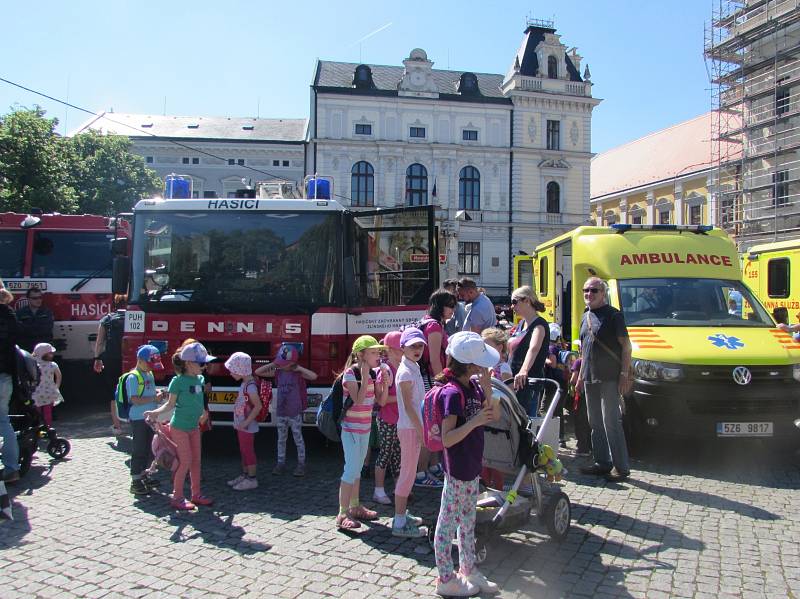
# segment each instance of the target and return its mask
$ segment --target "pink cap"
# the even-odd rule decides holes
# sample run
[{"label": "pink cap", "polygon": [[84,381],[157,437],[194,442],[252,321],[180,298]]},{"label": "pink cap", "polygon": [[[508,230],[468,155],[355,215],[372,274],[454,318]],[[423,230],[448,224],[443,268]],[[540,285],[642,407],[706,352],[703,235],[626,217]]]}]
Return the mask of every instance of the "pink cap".
[{"label": "pink cap", "polygon": [[392,331],[384,336],[380,343],[389,347],[389,348],[398,350],[401,349],[401,344],[400,342],[402,334],[400,331]]}]

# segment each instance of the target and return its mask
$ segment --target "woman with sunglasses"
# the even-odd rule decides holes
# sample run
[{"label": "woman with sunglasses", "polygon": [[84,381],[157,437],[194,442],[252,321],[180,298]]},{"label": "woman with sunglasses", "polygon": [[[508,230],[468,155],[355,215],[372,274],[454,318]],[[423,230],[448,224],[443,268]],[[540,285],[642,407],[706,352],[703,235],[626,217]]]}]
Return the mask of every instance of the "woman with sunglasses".
[{"label": "woman with sunglasses", "polygon": [[528,383],[528,377],[543,377],[548,350],[549,327],[547,321],[538,314],[546,308],[538,299],[530,286],[522,286],[512,293],[511,301],[512,309],[521,319],[509,340],[509,346],[511,354],[511,368],[514,375],[513,385],[519,402],[530,416],[535,416],[538,407],[539,387]]}]

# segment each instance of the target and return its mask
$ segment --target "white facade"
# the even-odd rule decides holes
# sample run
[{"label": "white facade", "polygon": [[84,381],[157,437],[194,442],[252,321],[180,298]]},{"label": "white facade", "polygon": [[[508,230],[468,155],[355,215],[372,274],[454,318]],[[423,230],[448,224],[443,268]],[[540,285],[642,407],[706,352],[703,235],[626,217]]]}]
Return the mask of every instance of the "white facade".
[{"label": "white facade", "polygon": [[[577,75],[581,57],[568,53],[551,27],[530,26],[507,76],[434,70],[424,51],[415,48],[399,67],[319,62],[312,87],[307,172],[334,176],[338,200],[347,205],[401,206],[420,198],[406,191],[414,186],[408,169],[423,167],[427,185],[426,203],[439,205],[441,247],[447,258],[441,277],[472,276],[493,296],[510,294],[512,256],[523,250],[530,253],[537,244],[585,222],[589,214],[589,194],[591,110],[600,101],[591,98],[591,84]],[[368,163],[375,191],[371,194],[358,193],[365,181],[362,163]],[[557,184],[557,202],[552,202],[548,213],[547,189]],[[476,194],[460,190],[461,179]],[[537,68],[539,64],[552,66],[550,71]]]}]

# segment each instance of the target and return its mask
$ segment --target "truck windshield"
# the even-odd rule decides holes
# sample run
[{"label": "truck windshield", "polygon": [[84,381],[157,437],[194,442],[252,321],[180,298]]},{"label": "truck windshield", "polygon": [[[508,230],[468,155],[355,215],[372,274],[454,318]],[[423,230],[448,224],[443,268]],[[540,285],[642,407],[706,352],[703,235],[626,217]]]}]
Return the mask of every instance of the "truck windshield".
[{"label": "truck windshield", "polygon": [[26,235],[25,231],[2,231],[0,234],[0,277],[6,278],[23,276]]},{"label": "truck windshield", "polygon": [[618,279],[619,300],[628,326],[694,326],[773,327],[773,321],[749,290],[740,282],[729,280],[674,278]]},{"label": "truck windshield", "polygon": [[297,313],[328,305],[336,305],[339,292],[341,244],[341,220],[338,212],[192,212],[142,212],[136,216],[133,250],[132,300],[150,311],[243,312]]},{"label": "truck windshield", "polygon": [[110,248],[110,243],[114,236],[112,232],[62,231],[37,231],[34,233],[31,272],[33,277],[67,278],[86,277],[109,277],[111,273],[112,259]]}]

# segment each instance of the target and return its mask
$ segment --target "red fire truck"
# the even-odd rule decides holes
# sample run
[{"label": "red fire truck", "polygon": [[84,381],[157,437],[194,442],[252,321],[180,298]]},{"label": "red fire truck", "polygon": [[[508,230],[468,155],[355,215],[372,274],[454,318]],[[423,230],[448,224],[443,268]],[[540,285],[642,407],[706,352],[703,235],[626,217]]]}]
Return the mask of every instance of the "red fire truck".
[{"label": "red fire truck", "polygon": [[98,320],[112,308],[111,285],[112,257],[110,243],[116,236],[126,236],[129,227],[126,222],[107,217],[92,215],[32,214],[0,213],[0,275],[6,287],[15,294],[14,309],[27,305],[26,290],[35,286],[43,291],[45,305],[54,312],[54,343],[58,349],[60,360],[91,360]]},{"label": "red fire truck", "polygon": [[[209,405],[214,423],[230,425],[237,386],[224,369],[223,360],[235,351],[247,351],[258,365],[272,359],[280,342],[293,342],[301,349],[301,364],[320,376],[308,389],[309,407],[304,419],[305,424],[314,423],[314,411],[346,360],[352,341],[361,334],[381,335],[423,316],[429,294],[438,286],[438,260],[420,262],[418,255],[438,256],[433,206],[355,211],[327,199],[261,199],[253,198],[141,200],[134,208],[132,254],[115,258],[113,287],[116,293],[130,293],[123,342],[124,368],[133,367],[136,347],[152,342],[168,357],[185,338],[199,339],[218,360],[209,364],[205,376],[214,384]],[[115,252],[122,254],[128,240],[114,241]],[[165,367],[160,384],[170,375],[168,358]]]}]

